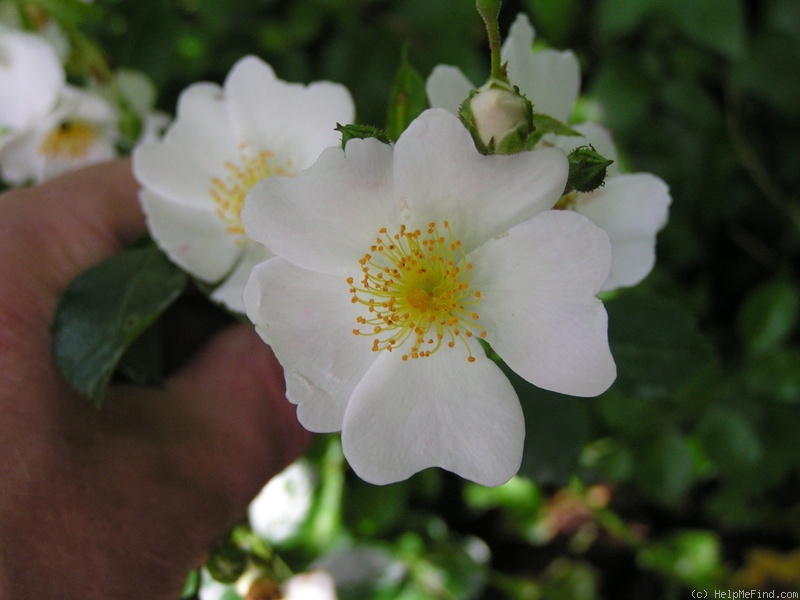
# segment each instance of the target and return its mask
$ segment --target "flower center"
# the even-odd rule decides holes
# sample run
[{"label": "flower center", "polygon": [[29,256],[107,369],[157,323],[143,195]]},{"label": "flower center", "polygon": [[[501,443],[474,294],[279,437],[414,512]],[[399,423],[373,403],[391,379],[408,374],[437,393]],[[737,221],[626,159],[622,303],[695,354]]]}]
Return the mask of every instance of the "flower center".
[{"label": "flower center", "polygon": [[392,351],[410,341],[410,349],[402,355],[402,359],[428,357],[444,345],[454,348],[458,339],[467,347],[469,362],[475,361],[466,339],[475,336],[483,338],[487,333],[478,323],[479,316],[474,308],[480,301],[480,291],[470,289],[472,264],[468,262],[461,242],[453,238],[448,222],[444,221],[441,226],[430,222],[424,235],[420,230],[410,231],[402,224],[397,234],[391,235],[383,227],[370,250],[359,260],[363,275],[358,286],[352,277],[347,279],[352,297],[350,302],[362,304],[367,310],[367,315],[357,317],[358,328],[352,330],[355,335],[374,336],[372,348],[375,352],[385,350]]},{"label": "flower center", "polygon": [[71,160],[87,157],[92,146],[100,138],[96,127],[89,122],[77,120],[64,121],[47,133],[42,142],[39,149],[40,153],[49,158],[61,158]]},{"label": "flower center", "polygon": [[263,150],[254,155],[250,153],[247,144],[243,143],[239,145],[239,163],[228,161],[224,162],[225,174],[221,177],[212,177],[209,192],[216,205],[215,213],[227,224],[227,231],[234,234],[243,234],[244,230],[240,219],[240,215],[245,198],[252,187],[261,180],[272,175],[287,175],[291,164],[291,160],[286,161],[285,167],[277,164],[274,153],[268,150]]}]

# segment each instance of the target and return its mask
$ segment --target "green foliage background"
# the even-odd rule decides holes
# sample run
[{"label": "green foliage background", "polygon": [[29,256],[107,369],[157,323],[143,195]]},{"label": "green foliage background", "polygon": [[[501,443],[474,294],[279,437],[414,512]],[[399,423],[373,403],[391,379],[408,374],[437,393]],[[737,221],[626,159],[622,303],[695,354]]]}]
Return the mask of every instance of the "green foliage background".
[{"label": "green foliage background", "polygon": [[[674,198],[669,223],[658,239],[658,265],[642,286],[607,297],[612,347],[619,369],[619,381],[599,399],[573,399],[539,391],[510,374],[522,398],[529,432],[521,476],[498,490],[483,489],[440,472],[426,472],[397,485],[377,489],[352,478],[337,455],[335,438],[321,438],[313,456],[321,474],[317,507],[303,534],[282,550],[297,569],[335,547],[361,548],[405,565],[404,576],[392,580],[379,567],[340,592],[342,598],[683,598],[693,589],[800,589],[800,567],[794,551],[800,544],[800,342],[798,327],[800,308],[800,3],[791,0],[519,0],[504,2],[500,31],[505,32],[518,11],[528,11],[537,31],[537,45],[574,49],[582,64],[584,93],[576,117],[602,121],[613,131],[626,171],[651,171],[668,182]],[[355,98],[359,122],[385,127],[387,104],[405,43],[412,63],[425,78],[438,63],[456,64],[478,84],[489,73],[484,28],[468,0],[244,0],[153,0],[134,2],[106,0],[81,11],[81,29],[106,52],[112,66],[141,69],[157,83],[160,107],[172,114],[179,91],[196,80],[220,81],[243,54],[255,54],[270,62],[282,79],[297,81],[328,79],[346,84]],[[491,552],[491,560],[480,559],[469,544],[479,538]],[[767,561],[755,561],[752,551],[765,546],[775,552]],[[78,6],[53,0],[43,6]]]}]

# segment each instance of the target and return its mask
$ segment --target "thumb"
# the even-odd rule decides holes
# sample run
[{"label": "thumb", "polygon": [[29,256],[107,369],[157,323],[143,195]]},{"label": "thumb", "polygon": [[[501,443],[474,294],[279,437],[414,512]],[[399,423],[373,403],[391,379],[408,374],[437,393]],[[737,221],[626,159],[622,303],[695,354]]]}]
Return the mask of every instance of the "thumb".
[{"label": "thumb", "polygon": [[[175,479],[185,482],[195,496],[210,500],[210,509],[221,512],[215,518],[232,521],[240,517],[248,504],[269,478],[278,473],[307,449],[312,436],[297,421],[295,407],[286,400],[283,372],[271,349],[259,338],[251,326],[242,324],[229,327],[218,334],[179,372],[169,379],[162,390],[122,387],[112,391],[103,411],[120,427],[151,430],[158,444],[165,448],[166,460],[175,473]],[[133,419],[130,411],[138,413]]]}]

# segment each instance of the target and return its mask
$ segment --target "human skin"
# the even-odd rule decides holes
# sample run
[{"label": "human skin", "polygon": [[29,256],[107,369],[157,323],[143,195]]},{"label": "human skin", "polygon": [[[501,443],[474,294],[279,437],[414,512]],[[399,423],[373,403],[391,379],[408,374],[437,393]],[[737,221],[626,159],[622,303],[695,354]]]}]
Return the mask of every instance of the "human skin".
[{"label": "human skin", "polygon": [[129,162],[119,161],[76,171],[31,188],[10,191],[0,196],[0,599],[48,598],[176,600],[189,570],[201,564],[216,540],[243,515],[249,502],[269,478],[303,453],[311,438],[296,421],[294,407],[286,401],[282,371],[272,353],[247,324],[222,330],[161,388],[111,387],[100,411],[71,389],[51,359],[51,326],[60,293],[75,275],[124,247],[146,231]]}]

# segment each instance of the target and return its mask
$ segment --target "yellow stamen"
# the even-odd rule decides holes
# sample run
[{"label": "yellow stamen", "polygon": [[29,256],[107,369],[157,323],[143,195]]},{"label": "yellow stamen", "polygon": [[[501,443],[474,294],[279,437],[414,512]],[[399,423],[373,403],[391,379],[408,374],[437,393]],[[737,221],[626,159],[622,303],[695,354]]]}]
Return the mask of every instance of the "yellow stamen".
[{"label": "yellow stamen", "polygon": [[240,217],[245,198],[252,187],[261,180],[272,175],[290,175],[291,161],[286,161],[285,165],[279,164],[270,150],[263,150],[254,155],[250,153],[247,144],[240,144],[239,149],[240,156],[238,164],[227,160],[224,164],[226,172],[224,176],[211,178],[209,192],[216,205],[216,213],[227,225],[227,230],[234,234],[243,234],[244,232]]},{"label": "yellow stamen", "polygon": [[382,227],[370,250],[359,260],[362,276],[358,286],[352,276],[347,279],[353,303],[359,303],[367,308],[367,315],[357,317],[358,328],[353,330],[354,335],[375,336],[372,343],[372,351],[393,350],[409,342],[410,348],[400,357],[404,360],[428,357],[444,345],[453,349],[459,339],[467,349],[469,362],[475,362],[467,338],[486,336],[486,331],[478,324],[479,316],[475,308],[481,298],[480,291],[470,289],[472,265],[468,262],[461,241],[453,239],[448,222],[444,221],[440,227],[433,223],[429,224],[424,234],[419,230],[410,231],[402,224],[397,234],[391,235]]},{"label": "yellow stamen", "polygon": [[78,120],[72,120],[63,122],[47,133],[40,146],[39,152],[46,157],[53,159],[60,159],[73,160],[85,158],[89,153],[92,146],[100,137],[97,128],[89,122]]}]

